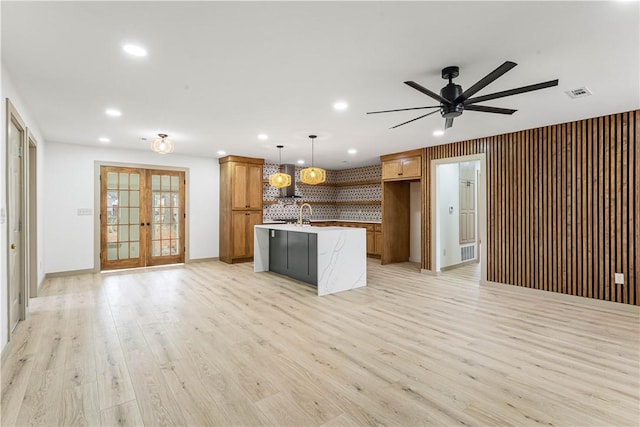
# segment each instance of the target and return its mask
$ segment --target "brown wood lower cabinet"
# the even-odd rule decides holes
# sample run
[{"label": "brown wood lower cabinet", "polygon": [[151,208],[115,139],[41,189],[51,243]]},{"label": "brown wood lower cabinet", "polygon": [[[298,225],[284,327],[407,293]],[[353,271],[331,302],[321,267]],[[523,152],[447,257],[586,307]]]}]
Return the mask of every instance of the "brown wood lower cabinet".
[{"label": "brown wood lower cabinet", "polygon": [[232,254],[233,258],[248,258],[253,256],[254,236],[254,226],[262,223],[262,211],[232,211],[232,225],[233,229],[232,244]]},{"label": "brown wood lower cabinet", "polygon": [[383,245],[382,230],[382,224],[375,224],[374,238],[375,242],[375,249],[373,253],[374,255],[381,256],[382,252]]},{"label": "brown wood lower cabinet", "polygon": [[321,222],[313,222],[313,226],[319,227],[326,226],[338,226],[347,227],[366,228],[367,232],[366,235],[366,245],[367,255],[371,257],[380,257],[382,250],[382,225],[374,223],[347,222],[333,221],[323,221]]}]

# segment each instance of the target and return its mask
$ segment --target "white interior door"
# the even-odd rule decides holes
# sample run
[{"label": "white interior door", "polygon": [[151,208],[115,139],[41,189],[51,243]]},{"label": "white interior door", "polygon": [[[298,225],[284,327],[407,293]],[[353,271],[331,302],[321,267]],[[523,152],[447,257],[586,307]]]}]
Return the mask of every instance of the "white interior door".
[{"label": "white interior door", "polygon": [[8,232],[9,249],[8,256],[9,325],[10,331],[13,331],[21,318],[23,318],[23,294],[25,277],[24,272],[24,259],[23,252],[24,248],[23,229],[23,166],[22,161],[26,129],[17,116],[12,113],[11,109],[8,109],[8,180],[7,184]]}]

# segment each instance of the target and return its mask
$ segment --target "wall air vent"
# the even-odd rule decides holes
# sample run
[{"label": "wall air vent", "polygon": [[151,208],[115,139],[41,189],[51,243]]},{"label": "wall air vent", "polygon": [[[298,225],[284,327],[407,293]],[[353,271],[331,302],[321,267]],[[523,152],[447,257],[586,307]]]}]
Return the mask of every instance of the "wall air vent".
[{"label": "wall air vent", "polygon": [[573,99],[578,98],[587,97],[585,96],[589,96],[593,93],[586,87],[580,87],[566,92],[569,97]]},{"label": "wall air vent", "polygon": [[470,260],[475,258],[474,249],[475,249],[475,245],[470,245],[472,246],[461,247],[461,261],[463,261]]}]

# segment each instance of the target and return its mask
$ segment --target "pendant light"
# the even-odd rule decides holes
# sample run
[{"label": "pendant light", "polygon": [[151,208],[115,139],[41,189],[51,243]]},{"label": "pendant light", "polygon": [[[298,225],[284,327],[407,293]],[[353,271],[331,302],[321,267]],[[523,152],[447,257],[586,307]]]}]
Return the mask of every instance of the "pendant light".
[{"label": "pendant light", "polygon": [[162,154],[168,154],[174,152],[174,144],[171,140],[166,139],[168,135],[164,134],[158,134],[158,138],[151,142],[151,149],[155,152]]},{"label": "pendant light", "polygon": [[287,187],[291,185],[291,176],[288,174],[280,172],[281,162],[281,150],[283,147],[283,145],[278,145],[277,147],[279,150],[279,156],[278,173],[271,174],[269,177],[269,184],[274,187],[278,188],[282,188]]},{"label": "pendant light", "polygon": [[316,185],[322,183],[326,181],[326,171],[323,169],[314,167],[314,141],[317,136],[315,135],[309,135],[312,145],[312,156],[311,167],[300,170],[300,178],[303,183],[311,185]]}]

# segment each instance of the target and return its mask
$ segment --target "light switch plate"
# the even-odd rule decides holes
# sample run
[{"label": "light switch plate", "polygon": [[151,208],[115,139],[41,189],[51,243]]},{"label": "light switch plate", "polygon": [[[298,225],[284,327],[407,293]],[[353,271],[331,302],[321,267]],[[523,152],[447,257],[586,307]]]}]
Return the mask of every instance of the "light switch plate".
[{"label": "light switch plate", "polygon": [[624,284],[624,274],[622,273],[615,273],[614,276],[614,280],[616,284]]}]

